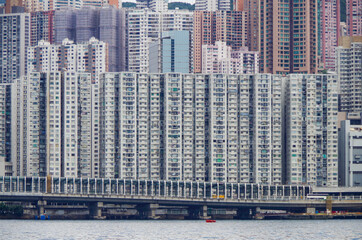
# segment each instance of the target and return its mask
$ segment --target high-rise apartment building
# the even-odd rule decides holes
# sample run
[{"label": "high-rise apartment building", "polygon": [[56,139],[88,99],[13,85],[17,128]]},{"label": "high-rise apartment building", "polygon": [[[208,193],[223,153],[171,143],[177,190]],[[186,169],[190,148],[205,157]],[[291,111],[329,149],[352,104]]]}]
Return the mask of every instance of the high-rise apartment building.
[{"label": "high-rise apartment building", "polygon": [[108,48],[107,44],[92,37],[89,41],[77,44],[72,41],[65,39],[61,45],[54,45],[44,41],[40,41],[37,46],[31,47],[28,48],[28,68],[29,72],[40,72],[63,71],[69,71],[86,72],[91,73],[92,79],[94,82],[98,80],[99,74],[108,71]]},{"label": "high-rise apartment building", "polygon": [[37,73],[33,72],[13,82],[12,94],[11,115],[11,135],[8,135],[12,141],[11,154],[13,175],[22,176],[45,176],[49,175],[61,177],[99,177],[97,168],[99,163],[98,153],[99,149],[94,147],[94,143],[97,143],[96,139],[92,139],[99,128],[92,122],[94,111],[98,105],[93,103],[92,92],[95,85],[91,83],[91,77],[90,73],[60,72]]},{"label": "high-rise apartment building", "polygon": [[159,12],[163,12],[168,10],[168,0],[137,0],[136,3],[136,7],[139,8],[148,8],[154,11]]},{"label": "high-rise apartment building", "polygon": [[283,144],[283,135],[282,131],[283,123],[283,80],[280,75],[272,75],[263,74],[259,75],[256,75],[253,82],[252,95],[252,107],[253,125],[251,129],[253,135],[252,140],[252,145],[253,163],[253,182],[265,184],[280,184],[283,182],[282,175],[282,156],[284,147]]},{"label": "high-rise apartment building", "polygon": [[0,172],[5,175],[20,176],[99,177],[128,179],[175,180],[270,184],[310,184],[316,186],[337,186],[338,179],[337,146],[337,75],[299,75],[291,74],[286,76],[266,74],[185,74],[177,73],[153,74],[122,72],[100,74],[99,82],[93,84],[89,73],[69,71],[50,71],[46,73],[32,72],[12,83],[0,84],[0,126],[5,127],[0,133]]},{"label": "high-rise apartment building", "polygon": [[217,41],[214,45],[202,45],[202,73],[206,73],[209,74],[213,73],[232,74],[254,74],[258,73],[259,69],[259,56],[257,52],[248,51],[246,47],[243,47],[238,50],[234,50],[224,42]]},{"label": "high-rise apartment building", "polygon": [[325,186],[338,186],[338,131],[337,127],[338,117],[338,84],[336,75],[299,75],[291,74],[286,83],[286,111],[285,115],[286,125],[286,180],[288,184],[300,184],[304,183],[312,185]]},{"label": "high-rise apartment building", "polygon": [[233,50],[238,50],[239,48],[247,46],[248,29],[247,12],[227,11],[219,11],[215,12],[207,11],[196,11],[194,15],[194,43],[193,41],[194,49],[194,73],[202,73],[202,45],[213,45],[217,41],[226,42],[227,46],[231,46]]},{"label": "high-rise apartment building", "polygon": [[259,17],[260,45],[260,73],[284,74],[293,73],[317,73],[317,38],[318,12],[317,14],[318,1],[316,0],[305,2],[276,1],[271,3],[265,0],[261,0],[259,4],[260,13]]},{"label": "high-rise apartment building", "polygon": [[[243,10],[240,11],[247,11],[248,13],[248,46],[250,51],[260,51],[259,46],[260,42],[259,29],[260,27],[259,22],[259,1],[257,0],[237,0],[237,2],[243,1]],[[239,6],[242,4],[238,4]]]},{"label": "high-rise apartment building", "polygon": [[340,102],[339,110],[343,112],[362,112],[362,81],[361,83],[362,75],[362,36],[346,36],[341,38],[340,46],[336,48],[336,71],[338,75],[339,79],[339,86]]},{"label": "high-rise apartment building", "polygon": [[26,74],[26,61],[27,57],[26,50],[30,43],[30,14],[26,13],[19,14],[0,14],[0,33],[1,31],[0,40],[0,83],[9,83],[15,79]]},{"label": "high-rise apartment building", "polygon": [[53,9],[50,10],[58,10],[66,8],[69,8],[78,9],[82,7],[82,0],[52,0],[53,2]]},{"label": "high-rise apartment building", "polygon": [[324,0],[320,3],[322,3],[321,17],[320,21],[321,25],[320,24],[321,37],[320,41],[322,53],[321,51],[321,60],[323,64],[323,68],[333,70],[335,69],[335,49],[338,45],[339,34],[340,30],[340,0]]},{"label": "high-rise apartment building", "polygon": [[54,29],[54,11],[39,11],[35,12],[31,12],[31,31],[30,46],[36,46],[40,40],[46,41],[52,43],[50,44],[54,43],[54,36],[55,38]]},{"label": "high-rise apartment building", "polygon": [[198,11],[219,11],[217,10],[223,11],[227,11],[231,10],[232,5],[232,2],[227,0],[196,0],[195,3],[195,10]]},{"label": "high-rise apartment building", "polygon": [[131,72],[149,73],[149,43],[160,38],[163,31],[192,31],[193,12],[176,10],[164,12],[156,12],[145,9],[137,9],[128,12],[127,15],[128,37],[127,41],[128,55],[128,70]]},{"label": "high-rise apartment building", "polygon": [[150,43],[149,48],[149,73],[167,73],[171,72],[184,73],[192,73],[192,44],[191,33],[188,31],[166,31],[161,33],[162,37]]},{"label": "high-rise apartment building", "polygon": [[66,37],[76,43],[81,43],[88,40],[92,37],[94,37],[108,44],[109,52],[108,51],[109,67],[109,71],[114,72],[123,71],[127,69],[127,56],[126,33],[126,26],[125,11],[121,9],[117,9],[110,6],[109,7],[99,8],[86,8],[78,10],[68,9],[60,10],[55,12],[54,20],[55,38],[55,44],[61,44]]},{"label": "high-rise apartment building", "polygon": [[12,114],[12,110],[11,106],[15,104],[12,101],[12,96],[11,92],[14,91],[14,84],[7,83],[5,84],[0,84],[0,109],[2,110],[0,113],[0,169],[0,173],[3,176],[10,176],[15,175],[12,166],[13,159],[12,156],[12,139],[14,134],[12,131],[12,126],[11,122],[13,118]]},{"label": "high-rise apartment building", "polygon": [[347,0],[346,3],[346,17],[347,31],[349,36],[361,36],[362,34],[362,1],[360,0]]},{"label": "high-rise apartment building", "polygon": [[149,179],[156,180],[161,178],[162,139],[161,137],[162,121],[161,117],[162,111],[162,107],[161,90],[163,82],[163,77],[157,74],[149,75],[130,73],[106,73],[101,75],[100,98],[101,105],[100,112],[100,126],[101,148],[100,152],[101,164],[101,175],[105,177],[118,177],[128,179]]}]

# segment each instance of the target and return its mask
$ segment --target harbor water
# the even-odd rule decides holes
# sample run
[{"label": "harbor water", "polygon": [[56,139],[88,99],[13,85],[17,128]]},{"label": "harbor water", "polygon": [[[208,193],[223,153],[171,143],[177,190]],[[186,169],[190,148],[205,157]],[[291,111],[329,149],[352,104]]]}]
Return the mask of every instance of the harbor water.
[{"label": "harbor water", "polygon": [[213,223],[207,223],[202,220],[185,220],[181,221],[177,220],[133,220],[79,221],[31,220],[0,220],[0,239],[4,239],[8,240],[13,239],[64,239],[68,240],[93,239],[97,240],[110,239],[145,239],[170,240],[178,239],[182,240],[193,239],[223,239],[227,240],[236,239],[362,239],[362,220],[263,220],[259,221],[255,220],[219,220]]}]

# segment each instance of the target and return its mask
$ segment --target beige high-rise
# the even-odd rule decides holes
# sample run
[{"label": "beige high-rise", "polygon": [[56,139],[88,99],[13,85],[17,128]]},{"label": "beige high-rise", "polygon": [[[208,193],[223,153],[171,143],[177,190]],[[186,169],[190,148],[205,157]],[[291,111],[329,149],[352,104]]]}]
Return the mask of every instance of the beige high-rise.
[{"label": "beige high-rise", "polygon": [[317,73],[317,0],[310,0],[294,2],[287,0],[276,0],[272,1],[264,0],[260,0],[259,12],[260,54],[261,59],[260,66],[261,73],[287,74],[290,73]]}]

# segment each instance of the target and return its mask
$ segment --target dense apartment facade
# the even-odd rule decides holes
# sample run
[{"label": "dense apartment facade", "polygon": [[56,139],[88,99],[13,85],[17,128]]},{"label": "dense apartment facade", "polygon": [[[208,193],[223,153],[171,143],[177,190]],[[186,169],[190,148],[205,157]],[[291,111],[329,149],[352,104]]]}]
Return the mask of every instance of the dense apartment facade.
[{"label": "dense apartment facade", "polygon": [[321,29],[317,29],[322,33],[322,37],[320,38],[321,50],[321,60],[323,64],[323,68],[326,69],[335,70],[335,49],[338,45],[338,41],[340,36],[340,0],[324,0],[320,3],[322,4],[320,24]]},{"label": "dense apartment facade", "polygon": [[194,14],[193,44],[194,48],[193,52],[194,56],[194,73],[202,73],[202,45],[213,45],[217,41],[226,42],[227,46],[231,46],[233,50],[237,50],[242,47],[246,47],[248,42],[247,40],[248,34],[248,23],[247,19],[248,13],[245,11],[240,12],[234,11],[218,11],[214,12],[210,11],[196,11]]},{"label": "dense apartment facade", "polygon": [[347,0],[346,3],[346,18],[347,30],[348,36],[361,36],[362,34],[362,1],[360,0]]},{"label": "dense apartment facade", "polygon": [[259,56],[258,52],[248,51],[246,47],[243,47],[237,50],[233,50],[230,46],[227,46],[226,42],[217,41],[214,45],[202,45],[202,73],[211,74],[221,73],[222,74],[255,74],[259,72]]},{"label": "dense apartment facade", "polygon": [[0,83],[9,83],[15,79],[26,74],[27,70],[26,62],[27,58],[26,50],[30,43],[30,20],[31,22],[30,14],[26,13],[22,13],[18,14],[0,14],[0,33],[1,31],[0,39],[1,37],[0,46]]},{"label": "dense apartment facade", "polygon": [[193,12],[176,10],[171,10],[164,12],[156,12],[146,9],[135,9],[127,12],[128,37],[127,41],[128,55],[128,71],[133,72],[148,73],[150,72],[149,65],[149,45],[151,41],[156,41],[162,37],[162,32],[169,31],[187,31],[192,32],[193,26]]},{"label": "dense apartment facade", "polygon": [[18,176],[101,177],[107,178],[194,181],[271,184],[308,184],[320,186],[337,186],[338,179],[337,146],[337,75],[293,75],[286,76],[266,74],[184,74],[178,73],[148,74],[125,72],[100,74],[99,82],[93,84],[90,73],[50,71],[46,73],[33,72],[10,84],[0,84],[0,114],[5,116],[0,119],[7,128],[0,135],[0,171],[7,175]]},{"label": "dense apartment facade", "polygon": [[196,0],[195,3],[195,10],[198,11],[230,11],[232,6],[232,2],[227,0]]},{"label": "dense apartment facade", "polygon": [[43,41],[39,41],[38,45],[33,47],[28,47],[28,72],[40,72],[63,71],[87,72],[91,74],[93,82],[96,82],[100,73],[107,72],[109,68],[108,63],[108,45],[104,42],[98,40],[93,37],[89,39],[89,41],[77,44],[67,39],[63,40],[62,44],[58,45]]},{"label": "dense apartment facade", "polygon": [[286,84],[287,93],[285,98],[287,101],[285,110],[286,120],[286,161],[287,165],[286,179],[288,184],[295,184],[306,183],[311,185],[326,186],[338,186],[338,131],[337,127],[338,117],[338,84],[336,75],[299,75],[291,74]]},{"label": "dense apartment facade", "polygon": [[94,37],[108,44],[108,50],[109,48],[108,57],[109,71],[113,72],[124,71],[127,69],[127,57],[126,34],[126,26],[125,11],[121,9],[117,9],[109,5],[108,7],[96,8],[89,7],[75,10],[73,9],[66,9],[55,11],[54,18],[55,44],[62,44],[63,40],[66,39],[72,40],[75,44],[89,41],[90,38]]},{"label": "dense apartment facade", "polygon": [[318,69],[317,61],[318,53],[318,41],[317,37],[318,23],[318,1],[314,0],[306,2],[301,1],[293,2],[280,0],[272,2],[261,0],[259,4],[260,13],[259,17],[260,55],[261,60],[260,65],[260,73],[284,74],[293,73],[300,73],[304,74],[311,73],[316,73]]},{"label": "dense apartment facade", "polygon": [[351,37],[346,36],[341,38],[341,42],[340,46],[336,48],[336,72],[339,78],[339,86],[340,102],[339,110],[343,112],[362,112],[362,85],[361,81],[362,77],[362,37],[355,36]]},{"label": "dense apartment facade", "polygon": [[42,40],[47,41],[51,43],[54,43],[54,36],[55,38],[54,29],[54,11],[38,11],[36,12],[32,12],[30,13],[31,17],[31,33],[30,46],[34,46],[37,45],[40,40]]}]

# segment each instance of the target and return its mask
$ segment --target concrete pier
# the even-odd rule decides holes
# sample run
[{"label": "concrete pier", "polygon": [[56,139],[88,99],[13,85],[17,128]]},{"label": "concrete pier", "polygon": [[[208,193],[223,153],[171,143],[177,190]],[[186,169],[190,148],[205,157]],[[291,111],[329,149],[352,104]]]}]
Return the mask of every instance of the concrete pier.
[{"label": "concrete pier", "polygon": [[104,205],[103,202],[96,202],[89,204],[89,214],[92,219],[94,219],[101,220],[106,218],[106,217],[102,215],[102,210]]},{"label": "concrete pier", "polygon": [[38,200],[37,205],[38,212],[38,216],[45,215],[46,211],[45,213],[45,206],[47,205],[47,201],[43,200]]}]

